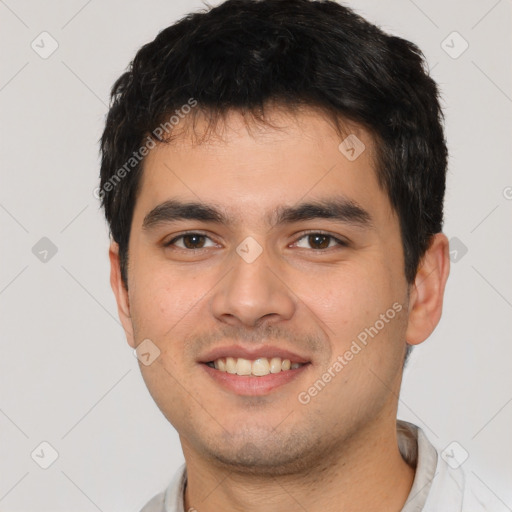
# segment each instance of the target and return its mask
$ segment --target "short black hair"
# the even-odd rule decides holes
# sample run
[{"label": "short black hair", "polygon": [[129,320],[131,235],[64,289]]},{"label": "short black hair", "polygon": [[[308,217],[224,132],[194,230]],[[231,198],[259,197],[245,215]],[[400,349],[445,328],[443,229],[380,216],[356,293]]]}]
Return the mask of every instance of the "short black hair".
[{"label": "short black hair", "polygon": [[369,131],[376,144],[375,165],[379,184],[399,217],[407,283],[413,283],[420,262],[434,235],[442,230],[447,157],[438,87],[429,74],[423,54],[414,43],[385,33],[348,8],[330,0],[227,0],[218,6],[190,14],[160,32],[155,39],[139,50],[129,68],[113,85],[111,103],[101,141],[100,197],[113,240],[118,243],[122,278],[127,288],[128,249],[131,223],[143,166],[143,148],[160,141],[172,140],[173,119],[206,114],[211,127],[232,110],[251,114],[254,119],[265,123],[264,108],[271,103],[295,110],[309,106],[318,108],[333,120],[356,123]]}]

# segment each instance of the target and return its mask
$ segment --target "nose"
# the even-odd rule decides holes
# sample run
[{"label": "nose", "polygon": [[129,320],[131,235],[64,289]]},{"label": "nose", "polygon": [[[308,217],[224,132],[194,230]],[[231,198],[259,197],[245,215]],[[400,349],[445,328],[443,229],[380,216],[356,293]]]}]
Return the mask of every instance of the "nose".
[{"label": "nose", "polygon": [[292,291],[281,276],[276,262],[272,260],[268,251],[264,250],[254,261],[242,258],[238,253],[233,253],[231,269],[215,289],[211,304],[213,315],[219,320],[234,326],[254,327],[266,320],[271,323],[288,320],[293,317],[296,307],[296,300]]}]

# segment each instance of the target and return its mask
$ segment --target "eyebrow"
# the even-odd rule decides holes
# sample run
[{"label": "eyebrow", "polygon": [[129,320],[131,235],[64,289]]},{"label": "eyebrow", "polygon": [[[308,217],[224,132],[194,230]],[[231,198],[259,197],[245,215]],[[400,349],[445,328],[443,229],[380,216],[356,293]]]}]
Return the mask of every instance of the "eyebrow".
[{"label": "eyebrow", "polygon": [[[281,206],[274,209],[266,218],[267,223],[272,227],[280,225],[321,218],[353,225],[363,228],[374,228],[372,218],[368,211],[353,200],[343,197],[335,197],[326,199],[300,203],[292,206]],[[235,222],[222,211],[213,205],[196,202],[183,202],[176,199],[172,199],[162,203],[154,208],[145,216],[142,226],[143,230],[149,230],[161,224],[182,220],[193,220],[226,225],[231,225]]]}]

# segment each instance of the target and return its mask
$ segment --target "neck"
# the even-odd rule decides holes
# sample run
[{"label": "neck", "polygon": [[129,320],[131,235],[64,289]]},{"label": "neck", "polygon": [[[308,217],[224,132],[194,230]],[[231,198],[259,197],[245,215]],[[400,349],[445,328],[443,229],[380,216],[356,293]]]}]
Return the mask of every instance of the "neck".
[{"label": "neck", "polygon": [[278,476],[270,475],[266,476],[243,473],[231,468],[226,468],[205,459],[195,452],[188,443],[182,441],[187,467],[187,486],[185,494],[185,510],[196,510],[200,512],[216,512],[220,510],[227,512],[254,512],[264,510],[268,512],[288,512],[291,508],[313,512],[337,512],[347,510],[364,510],[368,512],[400,512],[407,498],[414,478],[414,471],[403,459],[399,452],[395,422],[389,422],[389,427],[383,431],[382,424],[377,432],[373,427],[351,439],[338,451],[334,450],[329,459],[319,460],[316,466],[310,466],[303,472]]}]

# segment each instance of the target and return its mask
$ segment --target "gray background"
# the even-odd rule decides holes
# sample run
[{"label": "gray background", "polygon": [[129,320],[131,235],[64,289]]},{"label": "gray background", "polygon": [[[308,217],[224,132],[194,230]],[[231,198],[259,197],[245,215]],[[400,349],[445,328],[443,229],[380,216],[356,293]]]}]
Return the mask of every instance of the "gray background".
[{"label": "gray background", "polygon": [[[1,68],[0,82],[2,186],[0,190],[1,255],[0,276],[1,339],[0,378],[0,511],[137,511],[152,496],[163,489],[183,460],[178,437],[152,401],[118,321],[114,298],[109,286],[108,233],[94,193],[99,168],[98,147],[111,86],[140,47],[172,22],[203,5],[198,1],[46,1],[0,0]],[[451,156],[446,199],[446,231],[455,250],[442,321],[431,338],[415,350],[406,370],[400,404],[400,417],[422,426],[434,444],[442,450],[456,440],[457,456],[470,455],[463,465],[472,483],[489,489],[501,499],[505,510],[512,510],[512,370],[512,282],[510,220],[512,207],[511,142],[511,0],[452,1],[398,0],[391,2],[363,0],[347,4],[392,33],[411,39],[423,49],[443,94]],[[52,42],[42,31],[49,32],[59,48],[45,59],[30,46],[33,40],[39,52],[50,51]],[[48,441],[59,457],[47,470],[39,466],[51,462],[52,449],[39,443]],[[58,250],[54,256],[48,243],[46,236]]]}]

